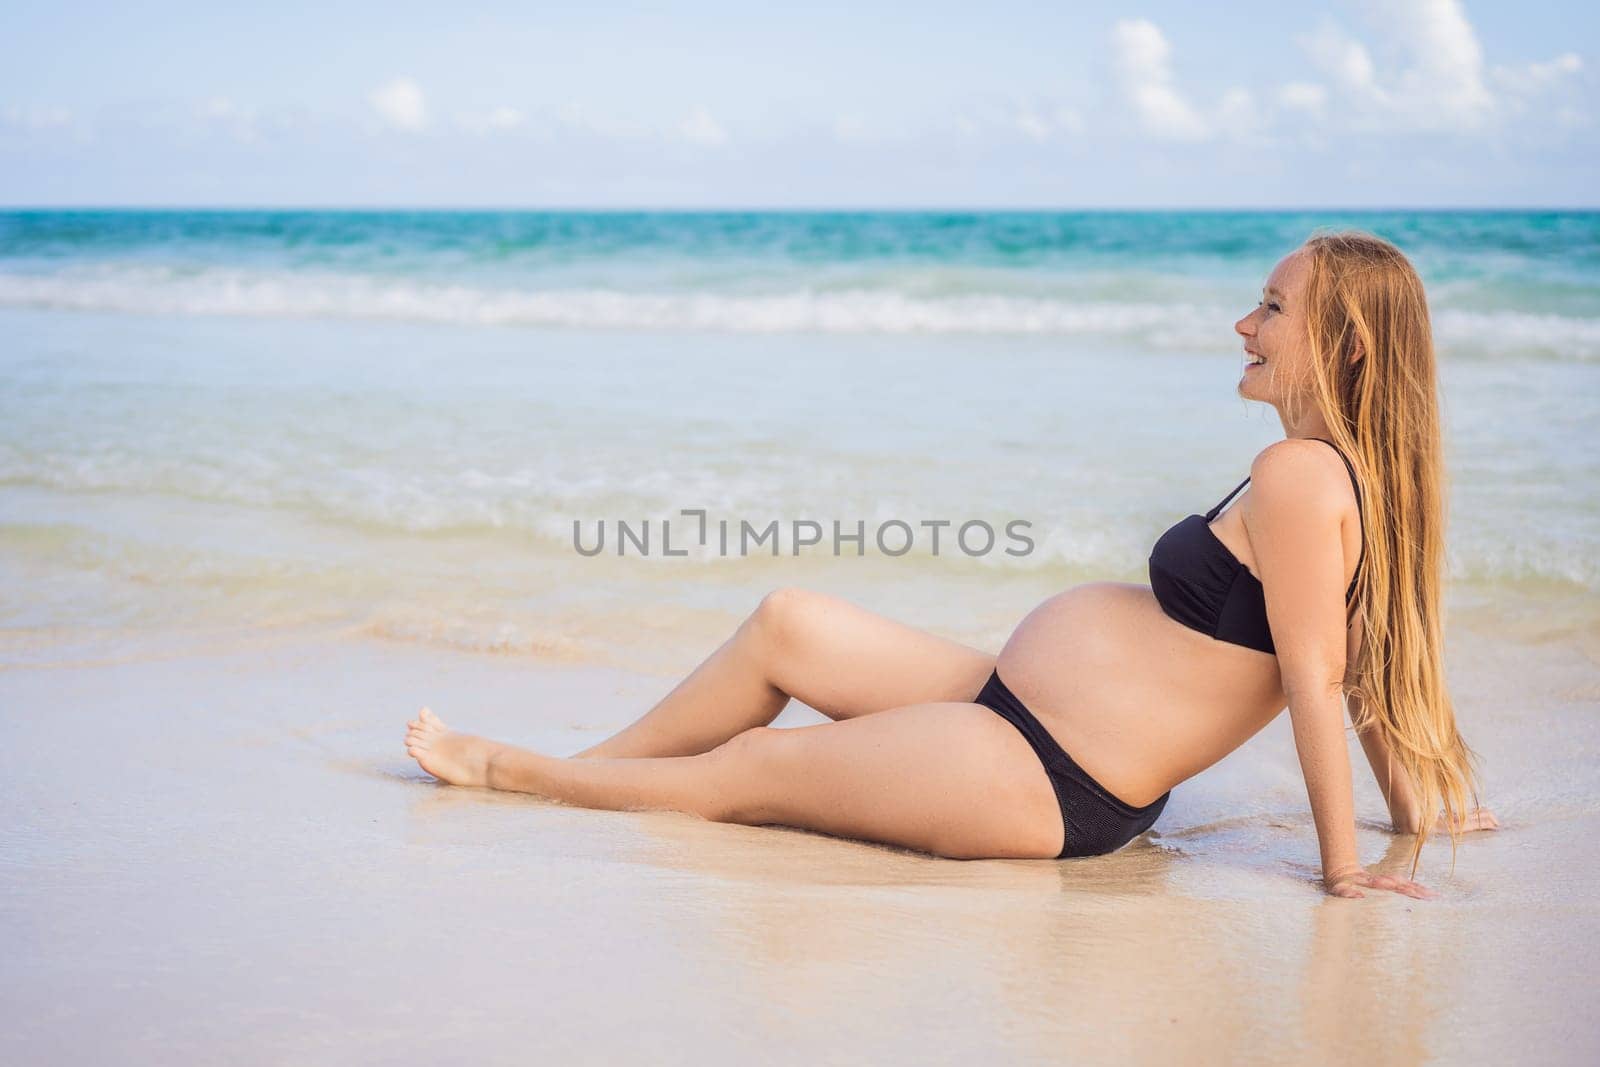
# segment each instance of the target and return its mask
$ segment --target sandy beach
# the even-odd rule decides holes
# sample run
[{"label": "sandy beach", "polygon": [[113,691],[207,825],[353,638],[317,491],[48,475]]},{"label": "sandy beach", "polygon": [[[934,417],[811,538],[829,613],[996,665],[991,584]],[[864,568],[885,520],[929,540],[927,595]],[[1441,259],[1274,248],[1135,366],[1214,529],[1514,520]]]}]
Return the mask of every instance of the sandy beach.
[{"label": "sandy beach", "polygon": [[[1483,696],[1471,723],[1477,744],[1497,754],[1487,786],[1504,828],[1465,837],[1452,878],[1448,842],[1430,843],[1419,876],[1441,899],[1333,900],[1317,887],[1316,846],[1284,716],[1210,773],[1179,787],[1157,830],[1112,856],[1068,861],[954,861],[791,829],[714,824],[673,812],[589,812],[530,796],[440,786],[401,751],[402,724],[425,701],[455,726],[563,755],[580,749],[632,718],[671,685],[671,677],[431,648],[328,632],[174,654],[8,669],[0,675],[5,731],[0,925],[7,941],[0,990],[7,1016],[0,1057],[10,1063],[691,1062],[1131,1062],[1593,1063],[1600,1041],[1591,1009],[1600,918],[1592,890],[1600,825],[1593,794],[1563,786],[1562,767],[1594,760],[1600,741],[1593,717],[1530,733],[1469,655],[1456,658],[1461,683]],[[1385,834],[1376,786],[1356,781],[1361,850],[1378,871],[1403,868],[1408,839]],[[1535,650],[1527,662],[1541,700],[1593,701],[1593,678],[1540,671]],[[823,721],[815,711],[793,703],[776,726]]]}]

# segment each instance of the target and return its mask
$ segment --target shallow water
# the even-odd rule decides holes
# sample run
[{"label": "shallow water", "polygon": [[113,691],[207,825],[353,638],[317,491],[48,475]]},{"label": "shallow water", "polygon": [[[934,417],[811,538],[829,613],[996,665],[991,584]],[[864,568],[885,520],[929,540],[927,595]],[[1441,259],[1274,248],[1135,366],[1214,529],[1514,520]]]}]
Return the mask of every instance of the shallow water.
[{"label": "shallow water", "polygon": [[[1272,411],[1234,396],[1241,359],[1231,323],[1252,307],[1271,263],[1315,226],[1361,224],[1402,243],[1424,274],[1437,327],[1450,492],[1450,596],[1463,615],[1552,616],[1580,643],[1600,635],[1600,447],[1600,213],[1260,213],[505,214],[178,212],[0,213],[0,620],[10,657],[27,663],[47,649],[197,628],[345,624],[377,636],[673,671],[690,662],[778,582],[825,587],[976,644],[996,645],[1033,602],[1079,580],[1144,580],[1148,547],[1171,522],[1220,500],[1281,430]],[[650,553],[617,558],[622,523],[651,532]],[[741,523],[777,537],[740,554]],[[602,556],[582,556],[605,522]]]},{"label": "shallow water", "polygon": [[[1227,361],[1167,352],[1072,349],[1055,340],[774,336],[583,333],[292,320],[267,322],[4,311],[0,427],[0,622],[23,661],[42,632],[54,643],[119,631],[343,622],[377,635],[638,667],[639,602],[669,643],[645,667],[667,669],[729,628],[775,583],[825,587],[976,644],[996,646],[1031,604],[1068,585],[1098,578],[1142,582],[1148,548],[1171,521],[1214,504],[1242,478],[1255,451],[1282,435],[1269,413],[1232,397]],[[1600,631],[1595,452],[1583,403],[1600,394],[1600,364],[1530,361],[1512,371],[1491,363],[1457,363],[1445,375],[1452,495],[1449,546],[1453,603],[1524,603],[1563,617],[1590,644]],[[741,525],[778,536],[738,548]],[[616,529],[651,530],[647,554]]]}]

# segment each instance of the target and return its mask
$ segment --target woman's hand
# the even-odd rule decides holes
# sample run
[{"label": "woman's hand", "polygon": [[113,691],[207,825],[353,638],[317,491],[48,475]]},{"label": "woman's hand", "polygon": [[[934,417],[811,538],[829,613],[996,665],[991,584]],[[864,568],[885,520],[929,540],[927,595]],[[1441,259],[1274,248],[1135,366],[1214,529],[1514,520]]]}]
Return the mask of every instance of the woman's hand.
[{"label": "woman's hand", "polygon": [[[1461,834],[1481,830],[1492,830],[1500,828],[1496,817],[1489,808],[1477,807],[1457,822]],[[1396,816],[1392,819],[1393,831],[1398,834],[1414,834],[1419,832],[1419,821],[1416,817]],[[1432,833],[1449,833],[1448,823],[1444,812],[1438,812]]]},{"label": "woman's hand", "polygon": [[1348,898],[1365,898],[1364,889],[1386,889],[1419,899],[1434,899],[1438,894],[1415,882],[1387,875],[1372,875],[1361,867],[1337,872],[1324,878],[1325,889],[1330,895]]},{"label": "woman's hand", "polygon": [[[1456,825],[1460,832],[1464,833],[1480,830],[1491,830],[1498,829],[1498,822],[1491,810],[1479,806],[1465,815]],[[1439,812],[1436,822],[1436,832],[1449,833],[1448,825],[1445,813]]]}]

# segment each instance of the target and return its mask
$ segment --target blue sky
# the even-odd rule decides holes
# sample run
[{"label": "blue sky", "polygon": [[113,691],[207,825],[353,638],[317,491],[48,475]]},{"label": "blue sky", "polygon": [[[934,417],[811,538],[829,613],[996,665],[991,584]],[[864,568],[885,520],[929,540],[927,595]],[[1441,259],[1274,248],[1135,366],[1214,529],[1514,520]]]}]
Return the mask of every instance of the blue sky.
[{"label": "blue sky", "polygon": [[253,9],[208,3],[18,5],[0,33],[0,204],[717,207],[1156,207],[1597,206],[1597,13],[1593,4],[1414,0],[1220,5],[1167,3],[809,4],[759,14],[751,4],[593,4],[581,11],[528,4],[279,4]]}]

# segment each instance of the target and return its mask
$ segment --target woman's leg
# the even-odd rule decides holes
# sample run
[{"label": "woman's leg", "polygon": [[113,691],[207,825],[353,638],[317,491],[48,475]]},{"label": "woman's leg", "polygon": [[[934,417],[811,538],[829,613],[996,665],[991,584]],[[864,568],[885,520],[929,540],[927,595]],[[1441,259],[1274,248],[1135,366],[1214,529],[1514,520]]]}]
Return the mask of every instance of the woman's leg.
[{"label": "woman's leg", "polygon": [[583,758],[688,756],[708,752],[749,728],[769,725],[793,697],[835,720],[847,719],[907,704],[969,700],[980,691],[994,665],[995,656],[874,613],[838,597],[797,587],[782,587],[768,594],[734,634],[643,717],[608,739],[576,754]]},{"label": "woman's leg", "polygon": [[562,759],[450,731],[427,709],[408,727],[406,748],[428,772],[453,783],[533,793],[575,805],[612,810],[676,810],[714,821],[758,825],[777,824],[921,850],[951,858],[1050,858],[1060,854],[1064,832],[1059,803],[1042,764],[1020,732],[985,706],[962,702],[940,702],[899,707],[840,721],[790,729],[752,728],[706,754],[679,757]]}]

